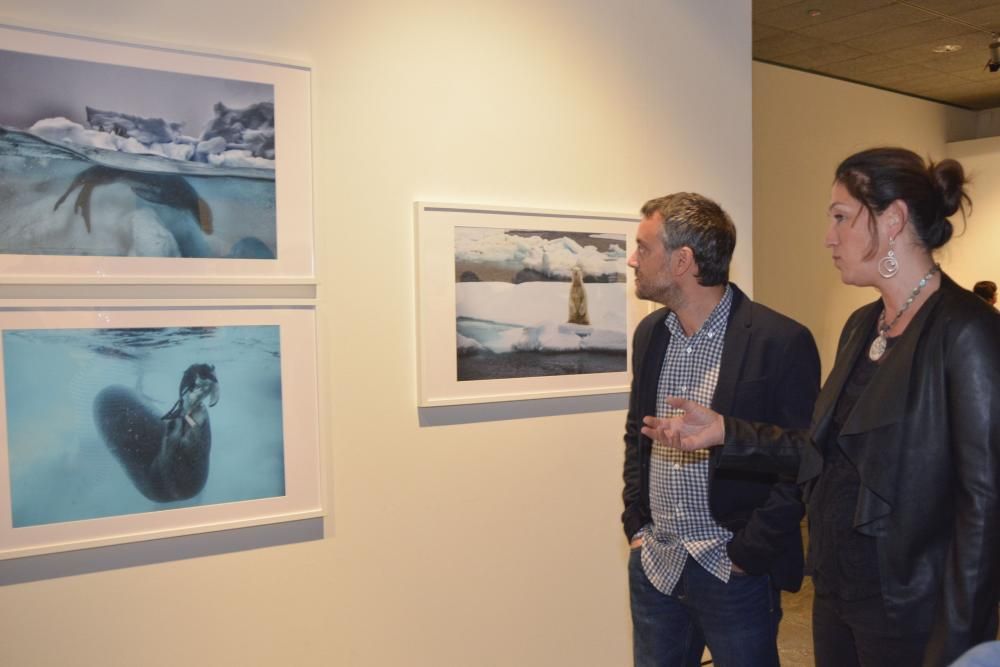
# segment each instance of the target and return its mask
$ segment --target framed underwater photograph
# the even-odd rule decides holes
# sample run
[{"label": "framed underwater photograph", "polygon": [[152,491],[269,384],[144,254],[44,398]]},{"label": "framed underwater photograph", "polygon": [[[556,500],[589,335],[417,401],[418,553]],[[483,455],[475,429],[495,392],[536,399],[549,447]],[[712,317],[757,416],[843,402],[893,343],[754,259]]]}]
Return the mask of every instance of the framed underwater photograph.
[{"label": "framed underwater photograph", "polygon": [[306,282],[314,279],[310,123],[310,69],[306,67],[0,26],[0,274],[7,283],[123,282],[192,283]]},{"label": "framed underwater photograph", "polygon": [[323,514],[317,397],[315,310],[310,306],[286,307],[55,309],[5,309],[0,312],[0,538],[0,559],[315,517]]},{"label": "framed underwater photograph", "polygon": [[627,260],[633,249],[637,217],[627,215],[428,203],[416,204],[418,333],[418,403],[422,407],[620,392],[628,391],[628,365],[632,327],[648,308],[635,297]]}]

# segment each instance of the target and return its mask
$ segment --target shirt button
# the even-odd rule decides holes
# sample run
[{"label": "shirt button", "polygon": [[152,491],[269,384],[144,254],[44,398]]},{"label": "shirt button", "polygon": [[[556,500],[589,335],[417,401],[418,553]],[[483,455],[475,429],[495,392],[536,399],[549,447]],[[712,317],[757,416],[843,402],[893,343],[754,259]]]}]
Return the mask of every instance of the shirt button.
[{"label": "shirt button", "polygon": [[714,337],[714,332],[708,332],[707,336],[711,339],[712,338]]},{"label": "shirt button", "polygon": [[689,346],[686,350],[686,351],[689,355],[692,351],[692,348],[690,347]]},{"label": "shirt button", "polygon": [[687,392],[688,388],[685,386],[679,388],[681,393],[683,393]]}]

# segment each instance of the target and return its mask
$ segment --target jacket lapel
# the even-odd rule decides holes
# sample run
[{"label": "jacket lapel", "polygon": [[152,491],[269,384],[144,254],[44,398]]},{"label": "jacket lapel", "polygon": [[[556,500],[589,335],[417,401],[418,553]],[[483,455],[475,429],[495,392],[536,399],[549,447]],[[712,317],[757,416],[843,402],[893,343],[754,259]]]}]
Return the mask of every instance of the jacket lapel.
[{"label": "jacket lapel", "polygon": [[659,378],[661,371],[670,337],[669,332],[664,322],[669,312],[665,307],[659,312],[650,329],[649,338],[643,356],[639,386],[644,388],[643,394],[645,398],[640,406],[642,413],[640,417],[647,415],[655,415]]},{"label": "jacket lapel", "polygon": [[[907,391],[909,387],[915,353],[926,321],[931,315],[938,301],[940,290],[924,304],[899,338],[858,399],[841,430],[841,436],[856,435],[899,422],[903,419],[907,408]],[[861,339],[867,342],[867,336],[861,335]]]},{"label": "jacket lapel", "polygon": [[[829,437],[834,409],[849,375],[857,360],[867,339],[866,333],[875,325],[881,303],[877,301],[869,305],[857,316],[854,324],[844,334],[844,338],[837,355],[835,364],[819,395],[813,413],[812,438],[803,451],[798,480],[800,484],[808,482],[819,476],[823,469],[822,443]],[[807,488],[806,493],[807,498],[811,489]]]},{"label": "jacket lapel", "polygon": [[834,366],[817,401],[814,411],[814,435],[826,437],[825,429],[829,427],[835,407],[850,374],[861,354],[866,353],[864,349],[869,333],[875,325],[880,308],[879,302],[873,302],[859,316],[855,325],[848,332]]},{"label": "jacket lapel", "polygon": [[732,414],[736,388],[742,372],[743,363],[750,342],[752,327],[752,315],[751,302],[734,283],[730,283],[733,294],[725,335],[718,379],[710,408],[721,414]]}]

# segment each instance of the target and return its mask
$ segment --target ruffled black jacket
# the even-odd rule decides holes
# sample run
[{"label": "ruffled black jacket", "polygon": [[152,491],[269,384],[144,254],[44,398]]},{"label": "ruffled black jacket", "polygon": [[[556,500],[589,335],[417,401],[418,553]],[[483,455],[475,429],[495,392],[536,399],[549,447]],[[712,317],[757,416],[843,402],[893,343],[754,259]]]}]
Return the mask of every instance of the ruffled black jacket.
[{"label": "ruffled black jacket", "polygon": [[[942,274],[942,286],[920,309],[861,395],[838,437],[839,445],[858,469],[862,484],[855,511],[854,528],[877,539],[883,601],[889,617],[903,628],[931,631],[923,667],[946,666],[974,644],[994,638],[1000,576],[1000,314]],[[823,469],[823,456],[817,444],[837,435],[831,432],[833,409],[858,354],[867,353],[866,346],[882,306],[879,300],[852,313],[842,333],[835,364],[817,402],[811,431],[789,431],[726,417],[726,443],[718,450],[721,464],[748,470],[797,471],[808,504],[809,492]],[[824,508],[809,505],[809,516],[817,516]]]}]

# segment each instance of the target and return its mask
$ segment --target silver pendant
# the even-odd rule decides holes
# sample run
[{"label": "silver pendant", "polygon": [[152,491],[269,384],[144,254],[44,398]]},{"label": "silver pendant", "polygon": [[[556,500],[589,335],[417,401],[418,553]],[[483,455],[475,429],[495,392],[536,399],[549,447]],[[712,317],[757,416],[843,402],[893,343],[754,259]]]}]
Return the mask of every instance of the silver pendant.
[{"label": "silver pendant", "polygon": [[870,360],[877,361],[882,357],[886,350],[887,342],[884,332],[880,334],[875,338],[870,347],[868,353]]}]

